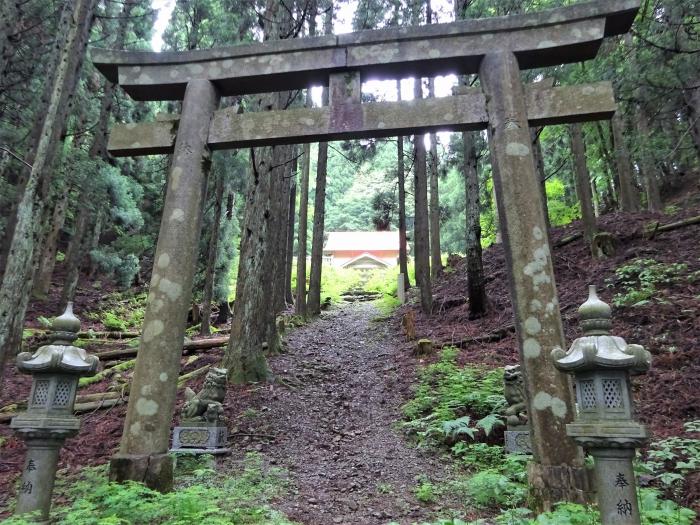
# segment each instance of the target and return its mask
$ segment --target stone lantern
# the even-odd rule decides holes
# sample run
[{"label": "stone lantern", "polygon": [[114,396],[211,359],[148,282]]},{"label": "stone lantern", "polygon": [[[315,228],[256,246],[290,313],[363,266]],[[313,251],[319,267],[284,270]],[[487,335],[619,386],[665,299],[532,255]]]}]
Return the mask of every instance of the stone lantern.
[{"label": "stone lantern", "polygon": [[99,363],[99,358],[87,354],[85,350],[71,345],[80,330],[80,322],[73,314],[72,303],[68,303],[66,311],[52,322],[50,344],[39,347],[34,353],[22,352],[17,357],[17,369],[24,373],[32,374],[32,385],[27,405],[27,410],[12,419],[11,426],[26,443],[27,452],[17,499],[16,514],[38,512],[38,520],[48,520],[55,477],[60,450],[66,438],[74,436],[80,428],[80,420],[73,415],[73,411],[79,377],[96,373]]},{"label": "stone lantern", "polygon": [[630,375],[647,371],[651,363],[651,354],[640,345],[628,344],[620,337],[610,335],[611,321],[611,307],[598,298],[595,286],[589,286],[589,299],[578,308],[584,335],[575,340],[567,353],[558,347],[551,352],[555,366],[561,371],[573,374],[575,384],[578,413],[574,421],[567,425],[567,433],[594,458],[598,505],[603,525],[640,525],[635,481],[632,464],[636,448],[642,445],[648,437],[646,428],[633,420],[633,403],[630,386]]}]

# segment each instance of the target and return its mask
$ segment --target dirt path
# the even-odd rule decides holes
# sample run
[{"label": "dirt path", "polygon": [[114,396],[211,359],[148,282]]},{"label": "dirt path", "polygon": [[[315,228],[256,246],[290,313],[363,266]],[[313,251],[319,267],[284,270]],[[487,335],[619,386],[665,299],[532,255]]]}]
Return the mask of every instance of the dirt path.
[{"label": "dirt path", "polygon": [[345,306],[323,314],[321,318],[289,334],[287,352],[271,359],[270,364],[277,380],[274,384],[237,392],[229,392],[226,409],[234,425],[234,461],[247,451],[258,450],[269,463],[288,470],[293,490],[276,505],[292,519],[308,525],[348,524],[413,523],[429,519],[440,505],[433,508],[420,503],[414,496],[417,477],[425,475],[433,481],[443,479],[447,474],[447,467],[437,458],[408,444],[394,427],[400,416],[399,407],[404,402],[413,368],[410,358],[394,347],[385,323],[371,321],[380,313],[373,305],[365,303]]}]

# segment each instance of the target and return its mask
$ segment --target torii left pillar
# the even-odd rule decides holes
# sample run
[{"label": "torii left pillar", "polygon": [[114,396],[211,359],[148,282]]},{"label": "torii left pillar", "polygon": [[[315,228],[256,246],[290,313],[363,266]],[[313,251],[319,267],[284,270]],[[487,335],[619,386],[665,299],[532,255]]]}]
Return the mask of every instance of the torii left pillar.
[{"label": "torii left pillar", "polygon": [[173,464],[168,452],[170,428],[175,406],[177,385],[187,314],[191,300],[193,281],[196,266],[207,177],[210,164],[210,155],[207,145],[210,122],[221,98],[214,85],[209,80],[191,80],[186,87],[173,157],[171,164],[149,291],[142,335],[131,386],[127,413],[119,452],[112,459],[110,465],[110,479],[117,481],[135,480],[161,491],[171,490],[173,481]]}]

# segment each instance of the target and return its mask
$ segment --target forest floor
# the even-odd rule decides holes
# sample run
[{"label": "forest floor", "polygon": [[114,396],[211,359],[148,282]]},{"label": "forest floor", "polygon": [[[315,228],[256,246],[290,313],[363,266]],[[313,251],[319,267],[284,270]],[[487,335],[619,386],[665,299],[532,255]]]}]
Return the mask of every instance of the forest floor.
[{"label": "forest floor", "polygon": [[269,360],[276,379],[274,383],[253,388],[229,389],[226,406],[227,415],[238,422],[232,433],[248,437],[233,441],[233,459],[247,451],[258,451],[271,463],[287,471],[294,490],[275,505],[292,519],[308,525],[343,524],[378,524],[393,521],[409,523],[426,521],[440,507],[442,515],[454,502],[444,500],[427,507],[416,499],[415,491],[420,479],[426,478],[439,483],[449,477],[450,466],[432,451],[411,446],[395,427],[401,418],[400,407],[408,396],[417,361],[403,355],[395,343],[395,334],[389,331],[385,322],[375,321],[380,312],[371,304],[356,303],[327,311],[310,324],[293,330],[286,340],[286,352]]},{"label": "forest floor", "polygon": [[[416,447],[396,427],[403,417],[400,408],[411,397],[420,365],[437,360],[439,353],[419,359],[412,354],[416,338],[431,338],[435,347],[454,345],[460,347],[459,362],[464,365],[494,367],[518,362],[503,248],[497,245],[483,252],[490,308],[485,318],[469,319],[464,262],[456,259],[434,283],[434,312],[429,317],[420,313],[413,290],[408,303],[386,318],[371,304],[342,305],[331,309],[306,325],[288,330],[284,352],[269,358],[275,382],[229,388],[224,408],[230,421],[232,454],[218,465],[220,470],[235,475],[246,452],[257,452],[267,464],[284,470],[290,487],[273,505],[291,518],[303,524],[421,522],[461,507],[446,492],[430,505],[418,500],[415,490],[422,479],[440,484],[453,476],[451,460],[442,457],[440,450]],[[698,438],[684,430],[682,423],[700,419],[700,346],[700,224],[654,235],[643,233],[653,223],[667,224],[700,214],[698,202],[680,207],[672,215],[612,214],[600,218],[600,228],[614,235],[617,251],[611,258],[592,261],[582,239],[554,248],[553,257],[561,307],[568,343],[580,335],[575,309],[586,299],[588,284],[597,284],[603,300],[611,302],[632,291],[625,282],[645,292],[643,299],[614,307],[613,332],[646,347],[654,355],[651,372],[634,379],[634,392],[640,418],[650,429],[654,441],[673,436]],[[104,464],[119,445],[126,404],[82,414],[82,429],[77,437],[68,441],[61,455],[61,466],[74,473],[86,465]],[[6,420],[0,424],[0,509],[11,498],[24,456],[24,443],[15,438]],[[85,329],[104,330],[98,313],[111,301],[108,290],[86,286],[76,296],[76,311]],[[672,269],[672,275],[645,288],[638,275],[624,278],[614,272],[641,259]],[[28,396],[31,380],[9,365],[0,392],[0,409]],[[700,510],[700,472],[687,473],[682,492],[673,496],[677,501]],[[218,362],[223,354],[220,347],[182,358],[182,374]],[[40,328],[37,316],[55,314],[59,289],[54,287],[48,300],[31,302],[28,318],[32,328]],[[109,378],[81,389],[81,393],[103,392],[128,381],[128,369],[120,379]],[[93,352],[129,347],[126,341],[86,340],[86,347]],[[551,238],[555,246],[581,227],[576,222],[568,227],[552,229]],[[407,338],[401,322],[410,311],[415,318],[415,334]],[[202,375],[188,384],[197,391],[203,380]],[[29,339],[26,347],[34,349],[38,341]],[[183,402],[183,390],[178,391],[178,406]]]}]

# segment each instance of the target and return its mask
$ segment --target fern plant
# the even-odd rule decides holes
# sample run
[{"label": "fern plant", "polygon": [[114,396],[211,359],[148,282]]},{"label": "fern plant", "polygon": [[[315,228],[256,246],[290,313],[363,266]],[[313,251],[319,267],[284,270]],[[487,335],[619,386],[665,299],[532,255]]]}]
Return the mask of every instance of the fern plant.
[{"label": "fern plant", "polygon": [[[406,432],[417,437],[419,442],[453,443],[457,439],[465,437],[473,440],[477,435],[477,431],[483,429],[486,435],[490,434],[496,427],[502,424],[498,415],[505,405],[505,399],[503,395],[502,369],[489,370],[473,367],[460,367],[457,363],[458,349],[448,347],[442,351],[439,361],[420,370],[419,375],[419,383],[412,399],[402,407],[406,421],[401,425]],[[476,424],[470,424],[476,418]]]}]

